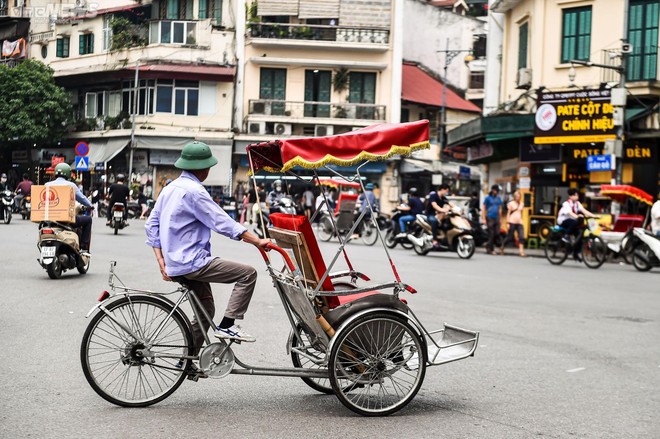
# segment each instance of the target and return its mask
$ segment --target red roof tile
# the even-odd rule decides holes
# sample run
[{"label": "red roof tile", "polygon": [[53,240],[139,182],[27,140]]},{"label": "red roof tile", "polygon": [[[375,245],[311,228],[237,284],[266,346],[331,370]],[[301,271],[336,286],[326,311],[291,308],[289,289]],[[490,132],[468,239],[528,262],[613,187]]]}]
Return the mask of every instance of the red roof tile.
[{"label": "red roof tile", "polygon": [[[402,75],[402,100],[428,105],[440,107],[442,106],[443,83],[437,80],[414,64],[404,63]],[[447,88],[446,95],[446,107],[458,110],[473,112],[481,112],[481,109],[476,105],[462,98],[450,88]]]}]

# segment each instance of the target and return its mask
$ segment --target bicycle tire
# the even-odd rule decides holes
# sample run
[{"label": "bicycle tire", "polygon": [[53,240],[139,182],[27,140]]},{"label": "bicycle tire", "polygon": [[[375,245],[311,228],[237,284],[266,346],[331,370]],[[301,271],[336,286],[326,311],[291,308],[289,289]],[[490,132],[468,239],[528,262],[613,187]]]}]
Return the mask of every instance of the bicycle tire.
[{"label": "bicycle tire", "polygon": [[334,235],[334,228],[331,220],[327,217],[323,217],[319,220],[318,227],[318,235],[320,240],[327,242],[331,240]]},{"label": "bicycle tire", "polygon": [[555,239],[549,238],[545,243],[544,253],[546,258],[551,264],[556,265],[560,265],[567,259],[569,250],[566,246],[561,239]]},{"label": "bicycle tire", "polygon": [[[163,299],[141,295],[123,297],[104,306],[113,319],[106,312],[99,310],[89,323],[81,343],[81,362],[84,374],[89,384],[97,394],[107,401],[123,407],[145,407],[159,402],[170,396],[182,383],[186,376],[186,370],[190,363],[190,359],[159,357],[157,353],[172,355],[193,355],[192,333],[188,319],[180,310],[172,313],[173,306]],[[141,340],[138,340],[120,327],[119,322],[131,329]],[[154,354],[150,357],[143,356],[138,352],[148,346],[147,351]],[[156,339],[151,339],[157,329],[160,324],[164,324]],[[143,366],[147,369],[147,374],[142,370]]]},{"label": "bicycle tire", "polygon": [[426,369],[426,344],[415,328],[408,322],[397,316],[382,312],[373,312],[362,316],[351,322],[337,334],[330,356],[329,363],[330,379],[336,395],[342,404],[354,412],[364,416],[387,416],[405,407],[415,397],[423,382]]},{"label": "bicycle tire", "polygon": [[361,226],[361,238],[364,244],[368,246],[373,246],[378,239],[378,228],[374,226],[370,220],[365,219]]},{"label": "bicycle tire", "polygon": [[603,240],[603,239],[595,235],[590,235],[583,243],[581,251],[583,261],[587,267],[594,269],[601,267],[604,263],[607,257],[607,246]]}]

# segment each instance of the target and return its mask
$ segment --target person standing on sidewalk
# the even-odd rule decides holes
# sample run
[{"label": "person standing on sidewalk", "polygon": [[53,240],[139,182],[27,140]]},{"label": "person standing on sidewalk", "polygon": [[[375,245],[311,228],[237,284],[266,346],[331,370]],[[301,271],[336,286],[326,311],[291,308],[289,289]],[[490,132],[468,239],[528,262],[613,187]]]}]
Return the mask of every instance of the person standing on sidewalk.
[{"label": "person standing on sidewalk", "polygon": [[[215,313],[215,305],[210,283],[235,283],[223,318],[214,334],[217,338],[230,339],[253,343],[256,339],[235,324],[235,320],[242,319],[249,305],[257,280],[257,272],[252,266],[211,256],[210,238],[211,230],[235,240],[241,240],[266,250],[270,239],[260,239],[246,230],[244,226],[233,220],[211,197],[201,183],[208,177],[210,168],[218,163],[207,144],[195,141],[186,145],[174,166],[183,171],[179,177],[163,188],[145,225],[148,245],[152,247],[164,280],[183,280],[194,290],[204,308],[212,319]],[[192,326],[195,352],[199,350],[204,341],[204,334],[208,329],[210,323],[193,321]]]},{"label": "person standing on sidewalk", "polygon": [[499,185],[492,185],[490,194],[484,198],[482,213],[482,220],[487,226],[489,237],[486,247],[486,252],[492,255],[496,255],[494,248],[495,239],[499,235],[501,227],[501,219],[502,201],[498,194],[499,194]]},{"label": "person standing on sidewalk", "polygon": [[524,208],[524,204],[521,200],[521,194],[519,190],[516,190],[513,195],[513,199],[507,205],[507,215],[508,233],[501,246],[500,253],[504,256],[504,249],[507,243],[514,242],[514,234],[517,233],[519,252],[519,256],[525,257],[524,248],[525,239],[524,238],[524,227],[522,223],[522,213]]}]

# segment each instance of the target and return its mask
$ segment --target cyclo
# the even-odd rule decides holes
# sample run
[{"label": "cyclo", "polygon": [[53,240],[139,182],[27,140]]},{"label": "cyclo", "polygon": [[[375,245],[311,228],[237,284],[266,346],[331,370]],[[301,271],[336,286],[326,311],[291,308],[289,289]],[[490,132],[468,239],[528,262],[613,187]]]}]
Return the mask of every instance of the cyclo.
[{"label": "cyclo", "polygon": [[[380,284],[360,284],[370,278],[353,268],[344,249],[347,242],[340,237],[339,249],[327,268],[309,222],[305,216],[279,213],[272,215],[271,237],[278,243],[270,245],[271,253],[260,251],[291,326],[287,344],[293,367],[265,367],[248,365],[235,355],[236,342],[221,340],[212,343],[207,335],[199,355],[193,355],[190,320],[180,306],[190,304],[196,319],[206,319],[216,327],[201,306],[197,294],[184,284],[167,294],[127,287],[119,281],[112,263],[109,282],[113,295],[105,292],[88,316],[95,312],[83,337],[81,348],[81,359],[84,373],[91,387],[103,398],[119,406],[142,407],[159,402],[171,395],[185,379],[190,361],[198,361],[202,374],[219,379],[231,374],[298,377],[316,391],[335,395],[349,409],[364,416],[384,416],[398,411],[412,400],[422,385],[427,367],[459,360],[475,354],[479,333],[448,325],[435,331],[428,332],[400,295],[405,292],[416,293],[415,289],[401,280],[384,246],[394,279]],[[299,163],[315,170],[328,164],[347,165],[385,158],[428,147],[428,120],[412,123],[374,126],[333,137],[285,140],[247,146],[249,163],[253,174],[261,170],[286,172]],[[349,269],[336,272],[331,271],[342,253]],[[312,151],[328,152],[320,161]],[[282,269],[276,267],[273,257],[284,262]],[[360,181],[359,165],[354,181]]]}]

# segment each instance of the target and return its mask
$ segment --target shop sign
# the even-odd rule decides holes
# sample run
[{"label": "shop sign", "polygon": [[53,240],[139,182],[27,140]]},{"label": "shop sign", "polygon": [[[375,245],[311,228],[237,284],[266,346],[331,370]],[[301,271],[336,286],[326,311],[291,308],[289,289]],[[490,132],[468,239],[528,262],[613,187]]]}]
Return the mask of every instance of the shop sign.
[{"label": "shop sign", "polygon": [[96,162],[94,166],[94,171],[97,172],[104,172],[105,170],[105,163],[103,162]]},{"label": "shop sign", "polygon": [[565,92],[538,92],[538,107],[535,118],[535,131],[534,144],[585,143],[595,143],[616,138],[616,129],[613,118],[614,108],[610,102],[611,90],[585,90]]},{"label": "shop sign", "polygon": [[520,140],[520,149],[519,156],[520,162],[534,163],[555,162],[561,161],[561,144],[535,144],[528,138]]},{"label": "shop sign", "polygon": [[598,171],[609,171],[615,169],[615,157],[610,154],[605,155],[593,155],[587,157],[587,171],[591,172]]},{"label": "shop sign", "polygon": [[644,162],[653,163],[657,162],[656,148],[655,145],[651,144],[634,143],[634,144],[625,145],[623,151],[623,160],[627,162]]},{"label": "shop sign", "polygon": [[468,148],[468,162],[484,158],[489,157],[493,155],[493,145],[489,142],[485,142],[480,145]]},{"label": "shop sign", "polygon": [[604,155],[604,148],[601,146],[575,146],[571,145],[566,148],[566,152],[564,156],[566,162],[574,163],[578,162],[584,164],[589,156]]},{"label": "shop sign", "polygon": [[471,170],[469,167],[465,166],[459,166],[459,173],[458,178],[462,180],[469,180],[471,175]]},{"label": "shop sign", "polygon": [[180,156],[180,151],[174,150],[151,150],[149,156],[149,163],[152,165],[173,165]]},{"label": "shop sign", "polygon": [[11,158],[12,156],[12,163],[28,163],[28,155],[27,151],[23,150],[18,150],[16,151],[12,151]]}]

